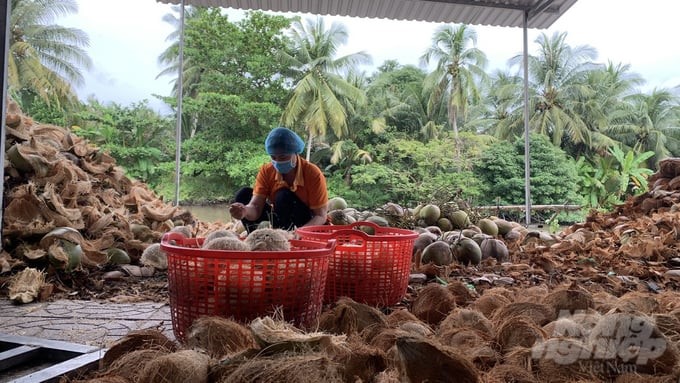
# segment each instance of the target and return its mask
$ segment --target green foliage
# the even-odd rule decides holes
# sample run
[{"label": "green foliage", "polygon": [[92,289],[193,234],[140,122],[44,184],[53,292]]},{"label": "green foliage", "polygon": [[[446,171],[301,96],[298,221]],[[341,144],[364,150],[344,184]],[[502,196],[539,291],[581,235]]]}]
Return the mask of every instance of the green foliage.
[{"label": "green foliage", "polygon": [[[552,145],[547,137],[533,133],[530,137],[530,180],[532,204],[549,204],[580,203],[581,199],[572,186],[577,183],[578,179],[575,162],[560,149]],[[525,204],[524,155],[524,138],[518,138],[511,146],[502,141],[491,145],[475,164],[474,173],[483,183],[483,193],[480,202],[484,204]]]}]

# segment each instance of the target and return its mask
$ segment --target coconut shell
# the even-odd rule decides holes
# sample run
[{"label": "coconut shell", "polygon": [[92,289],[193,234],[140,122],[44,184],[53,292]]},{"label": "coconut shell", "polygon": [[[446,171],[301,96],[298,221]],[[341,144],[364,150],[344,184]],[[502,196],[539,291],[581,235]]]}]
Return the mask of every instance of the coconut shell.
[{"label": "coconut shell", "polygon": [[477,383],[479,379],[479,372],[471,362],[451,348],[444,346],[433,341],[417,337],[399,337],[396,342],[396,347],[400,362],[399,367],[403,375],[408,378],[410,382],[444,382]]},{"label": "coconut shell", "polygon": [[413,314],[406,309],[396,309],[388,315],[386,319],[388,326],[393,328],[397,327],[402,323],[420,320]]},{"label": "coconut shell", "polygon": [[456,307],[455,299],[452,293],[444,286],[432,283],[427,285],[418,291],[418,295],[414,299],[411,306],[411,312],[419,319],[431,325],[436,326]]},{"label": "coconut shell", "polygon": [[251,348],[255,348],[256,344],[251,332],[249,329],[241,324],[230,319],[214,316],[203,316],[195,320],[192,324],[189,331],[186,342],[189,347],[206,351],[208,355],[214,358],[219,358],[228,354],[235,353]]},{"label": "coconut shell", "polygon": [[498,309],[491,318],[494,323],[501,323],[510,318],[523,316],[528,318],[538,326],[542,326],[556,319],[553,309],[549,306],[540,303],[524,302],[518,302],[514,303],[511,303]]},{"label": "coconut shell", "polygon": [[332,356],[331,359],[335,362],[344,367],[342,370],[346,382],[370,382],[376,374],[387,368],[387,359],[384,351],[378,348],[365,344],[360,341],[347,342],[349,343],[343,348],[344,351]]},{"label": "coconut shell", "polygon": [[492,318],[496,310],[512,302],[506,296],[496,293],[491,293],[490,290],[485,292],[482,296],[476,299],[470,306],[471,310],[472,309],[478,310],[488,318]]}]

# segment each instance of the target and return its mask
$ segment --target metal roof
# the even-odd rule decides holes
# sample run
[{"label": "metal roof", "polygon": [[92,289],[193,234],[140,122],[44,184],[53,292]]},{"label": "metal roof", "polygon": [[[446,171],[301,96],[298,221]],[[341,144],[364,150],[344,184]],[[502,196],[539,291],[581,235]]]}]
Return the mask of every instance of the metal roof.
[{"label": "metal roof", "polygon": [[[324,15],[423,21],[434,22],[513,27],[523,27],[524,12],[528,12],[528,28],[544,29],[549,27],[578,0],[184,0],[185,5],[242,9],[255,9],[264,11],[305,13]],[[156,0],[163,3],[181,4],[181,0]]]}]

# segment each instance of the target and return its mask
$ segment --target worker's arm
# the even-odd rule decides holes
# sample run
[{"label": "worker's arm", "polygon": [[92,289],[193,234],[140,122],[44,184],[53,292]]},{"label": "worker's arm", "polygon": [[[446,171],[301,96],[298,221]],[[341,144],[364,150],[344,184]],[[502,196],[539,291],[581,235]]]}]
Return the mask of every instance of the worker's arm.
[{"label": "worker's arm", "polygon": [[253,195],[250,201],[246,206],[241,203],[234,203],[230,205],[229,211],[232,218],[240,220],[245,218],[246,220],[253,221],[257,220],[261,215],[264,208],[266,201],[266,197],[259,195]]}]

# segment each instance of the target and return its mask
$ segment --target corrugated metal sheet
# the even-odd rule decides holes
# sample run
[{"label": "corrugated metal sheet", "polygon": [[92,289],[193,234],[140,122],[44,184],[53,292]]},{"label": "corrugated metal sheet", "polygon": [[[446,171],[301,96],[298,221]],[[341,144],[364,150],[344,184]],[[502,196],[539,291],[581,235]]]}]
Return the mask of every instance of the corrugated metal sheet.
[{"label": "corrugated metal sheet", "polygon": [[[419,0],[185,0],[185,5],[232,8],[239,9],[256,9],[265,11],[307,13],[321,15],[327,15],[390,19],[397,20],[409,20],[477,25],[522,27],[524,11],[529,11],[528,27],[542,29],[549,27],[578,0],[439,0],[435,1]],[[160,2],[179,4],[181,0],[156,0]]]}]

